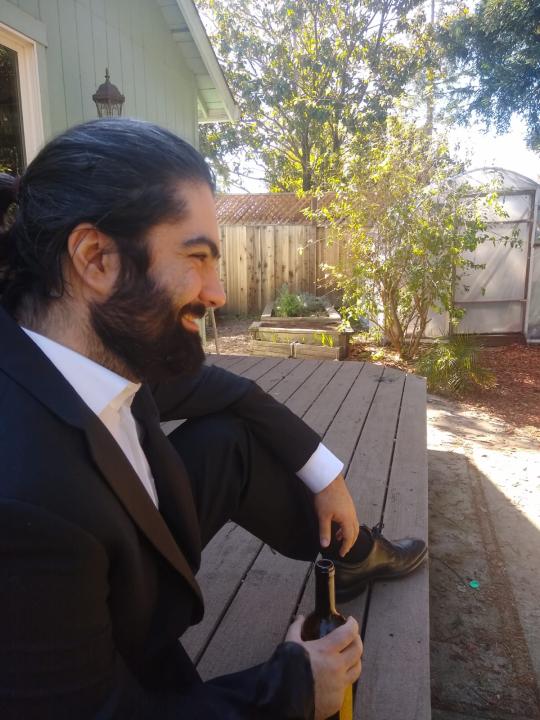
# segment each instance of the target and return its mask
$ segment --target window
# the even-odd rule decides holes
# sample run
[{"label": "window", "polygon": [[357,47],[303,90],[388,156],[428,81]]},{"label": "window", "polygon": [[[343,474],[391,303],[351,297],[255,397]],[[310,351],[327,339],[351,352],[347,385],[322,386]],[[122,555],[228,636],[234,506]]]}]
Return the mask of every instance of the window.
[{"label": "window", "polygon": [[40,96],[36,45],[34,41],[0,23],[0,170],[20,174],[42,145],[44,138]]},{"label": "window", "polygon": [[13,50],[0,44],[0,171],[19,174],[23,171],[25,164],[25,155],[22,120],[17,53]]}]

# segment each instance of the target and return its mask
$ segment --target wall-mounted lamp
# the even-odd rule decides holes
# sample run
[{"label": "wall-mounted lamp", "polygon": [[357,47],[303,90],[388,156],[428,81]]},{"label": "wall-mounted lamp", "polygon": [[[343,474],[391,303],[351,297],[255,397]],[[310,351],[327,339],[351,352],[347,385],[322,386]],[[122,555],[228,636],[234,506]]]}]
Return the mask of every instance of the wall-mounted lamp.
[{"label": "wall-mounted lamp", "polygon": [[98,113],[98,117],[117,117],[121,116],[122,110],[122,106],[125,100],[124,95],[120,93],[117,87],[110,82],[110,77],[108,67],[105,76],[105,83],[101,84],[92,98],[96,105]]}]

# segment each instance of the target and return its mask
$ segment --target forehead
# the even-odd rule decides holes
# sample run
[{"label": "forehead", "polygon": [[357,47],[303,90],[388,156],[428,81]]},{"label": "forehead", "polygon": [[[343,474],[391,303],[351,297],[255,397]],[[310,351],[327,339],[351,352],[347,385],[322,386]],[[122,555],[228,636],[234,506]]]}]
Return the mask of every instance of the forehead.
[{"label": "forehead", "polygon": [[179,205],[182,211],[180,217],[176,219],[172,219],[154,226],[149,233],[149,238],[155,253],[172,242],[177,247],[184,242],[200,237],[207,237],[219,247],[220,242],[214,195],[207,183],[180,183],[176,189]]},{"label": "forehead", "polygon": [[183,208],[182,216],[175,222],[178,226],[182,225],[187,230],[192,229],[197,231],[197,234],[205,234],[212,237],[216,234],[218,229],[217,224],[215,198],[211,188],[205,183],[182,183],[177,186],[176,194]]}]

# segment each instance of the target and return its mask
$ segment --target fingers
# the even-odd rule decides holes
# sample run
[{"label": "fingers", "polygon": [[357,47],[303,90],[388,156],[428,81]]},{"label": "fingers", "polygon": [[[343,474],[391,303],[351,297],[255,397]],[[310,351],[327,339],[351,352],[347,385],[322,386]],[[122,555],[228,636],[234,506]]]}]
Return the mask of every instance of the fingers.
[{"label": "fingers", "polygon": [[319,522],[320,544],[322,548],[328,547],[330,543],[331,533],[331,522],[332,516],[327,514],[319,516]]},{"label": "fingers", "polygon": [[360,677],[362,670],[362,661],[358,660],[354,665],[347,669],[346,674],[346,680],[347,684],[353,684]]},{"label": "fingers", "polygon": [[340,529],[336,534],[336,538],[342,541],[341,544],[339,553],[340,557],[344,557],[350,550],[356,541],[359,533],[359,525],[357,520],[346,523],[342,523]]},{"label": "fingers", "polygon": [[337,652],[343,651],[353,643],[360,641],[358,622],[351,616],[347,620],[345,624],[334,630],[319,641],[326,645],[328,651]]},{"label": "fingers", "polygon": [[345,667],[347,670],[354,667],[361,659],[363,654],[363,645],[359,635],[357,635],[349,645],[345,649],[341,651],[340,655]]},{"label": "fingers", "polygon": [[304,620],[305,619],[303,615],[299,615],[290,626],[285,639],[286,641],[297,642],[299,643],[303,642],[301,636],[301,631]]}]

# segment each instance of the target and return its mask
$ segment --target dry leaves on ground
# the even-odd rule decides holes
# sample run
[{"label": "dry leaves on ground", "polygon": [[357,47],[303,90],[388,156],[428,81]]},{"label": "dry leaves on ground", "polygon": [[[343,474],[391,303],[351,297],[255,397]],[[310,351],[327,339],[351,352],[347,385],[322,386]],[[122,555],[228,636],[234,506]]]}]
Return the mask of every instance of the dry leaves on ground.
[{"label": "dry leaves on ground", "polygon": [[463,400],[468,404],[500,417],[509,425],[529,435],[540,438],[540,347],[515,344],[511,345],[484,349],[481,356],[483,364],[494,373],[497,384],[492,390],[478,389],[471,393]]}]

